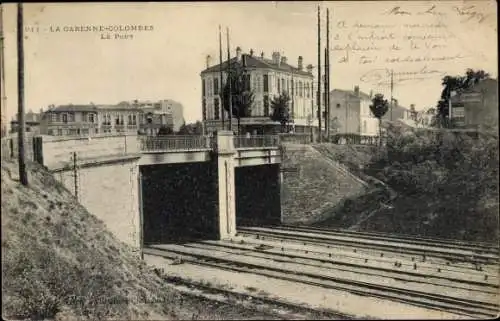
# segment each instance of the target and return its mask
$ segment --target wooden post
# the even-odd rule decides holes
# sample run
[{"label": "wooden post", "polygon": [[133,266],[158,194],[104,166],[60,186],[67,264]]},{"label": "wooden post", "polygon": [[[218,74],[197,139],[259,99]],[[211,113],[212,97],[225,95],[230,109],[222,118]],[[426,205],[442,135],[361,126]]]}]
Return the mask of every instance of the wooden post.
[{"label": "wooden post", "polygon": [[22,3],[17,3],[17,33],[18,55],[18,122],[19,126],[18,133],[18,147],[19,171],[20,181],[22,185],[28,185],[28,181],[25,160],[25,126],[24,103],[24,38],[23,31],[24,33],[23,20],[23,10]]}]

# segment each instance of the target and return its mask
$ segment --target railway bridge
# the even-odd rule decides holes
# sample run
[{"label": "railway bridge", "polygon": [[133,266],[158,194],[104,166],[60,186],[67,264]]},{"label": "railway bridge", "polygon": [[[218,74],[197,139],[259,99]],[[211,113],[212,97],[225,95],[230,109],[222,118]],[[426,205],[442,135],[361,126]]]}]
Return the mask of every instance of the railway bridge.
[{"label": "railway bridge", "polygon": [[[246,137],[234,136],[232,132],[221,131],[215,137],[195,136],[152,136],[122,135],[95,137],[69,137],[39,136],[33,138],[33,144],[27,144],[34,160],[46,166],[78,199],[89,211],[101,219],[118,238],[138,248],[148,245],[200,239],[215,240],[226,239],[235,236],[237,224],[253,225],[281,223],[280,187],[281,183],[281,155],[280,144],[284,138],[277,136],[258,136]],[[15,154],[16,143],[9,145],[6,152]]]}]

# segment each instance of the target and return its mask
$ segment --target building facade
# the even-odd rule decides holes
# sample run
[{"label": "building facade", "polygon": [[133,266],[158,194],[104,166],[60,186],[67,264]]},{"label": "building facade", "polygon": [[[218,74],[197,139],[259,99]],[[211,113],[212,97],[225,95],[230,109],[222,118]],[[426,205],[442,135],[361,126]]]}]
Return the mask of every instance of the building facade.
[{"label": "building facade", "polygon": [[98,134],[100,131],[98,112],[98,107],[94,105],[71,105],[52,106],[42,115],[40,123],[40,134],[62,136],[75,135],[89,135]]},{"label": "building facade", "polygon": [[[41,117],[43,112],[42,111],[39,113],[35,113],[31,111],[29,111],[29,112],[25,114],[25,130],[27,133],[38,134],[40,133],[40,127]],[[16,116],[11,120],[10,125],[10,133],[16,133],[18,132],[19,124],[17,117],[18,119],[17,113]]]},{"label": "building facade", "polygon": [[372,114],[369,107],[371,103],[371,96],[360,91],[358,86],[355,86],[354,90],[345,90],[335,89],[330,92],[330,115],[329,119],[330,131],[331,134],[356,134],[366,136],[377,136],[379,132],[379,126],[378,121]]},{"label": "building facade", "polygon": [[[210,66],[207,62],[207,68],[201,72],[202,90],[201,100],[203,120],[207,133],[222,129],[222,120],[223,114],[227,127],[228,117],[227,112],[223,108],[221,100],[221,93],[226,82],[228,66],[232,68],[237,64],[242,67],[254,96],[250,117],[242,118],[240,122],[247,132],[258,133],[265,133],[279,128],[279,123],[271,121],[270,116],[272,112],[271,103],[272,99],[282,93],[286,93],[291,97],[290,108],[292,122],[298,131],[314,123],[315,115],[315,99],[314,78],[311,64],[304,70],[303,58],[298,56],[297,67],[288,64],[288,59],[277,52],[272,53],[272,59],[266,58],[262,52],[260,56],[255,56],[252,49],[248,55],[238,47],[236,51],[236,56],[229,61],[224,61],[222,65]],[[233,118],[233,130],[236,130],[237,121]],[[222,83],[221,80],[221,69],[222,71]]]},{"label": "building facade", "polygon": [[451,98],[452,109],[451,116],[452,124],[456,127],[474,128],[487,127],[498,128],[498,83],[497,79],[487,78],[477,83],[467,90],[456,95]]},{"label": "building facade", "polygon": [[42,114],[40,125],[40,133],[46,135],[54,135],[61,136],[106,134],[135,133],[150,135],[156,135],[161,127],[169,127],[175,130],[180,128],[184,122],[182,104],[171,100],[163,100],[155,102],[134,100],[136,101],[130,102],[124,101],[114,105],[74,105],[50,106],[48,110]]}]

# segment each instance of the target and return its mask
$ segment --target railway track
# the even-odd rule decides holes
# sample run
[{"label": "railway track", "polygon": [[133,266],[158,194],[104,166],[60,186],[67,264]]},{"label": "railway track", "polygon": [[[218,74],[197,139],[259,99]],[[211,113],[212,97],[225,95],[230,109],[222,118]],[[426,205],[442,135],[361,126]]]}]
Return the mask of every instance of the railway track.
[{"label": "railway track", "polygon": [[370,259],[370,265],[363,259],[356,263],[334,257],[327,257],[329,253],[308,250],[286,249],[273,246],[272,244],[260,242],[254,243],[239,243],[215,241],[204,241],[190,245],[184,245],[188,247],[197,247],[222,251],[233,254],[237,254],[245,251],[245,256],[260,258],[266,257],[278,262],[285,262],[299,263],[307,266],[323,268],[327,268],[331,270],[344,271],[352,273],[357,273],[370,276],[385,277],[406,282],[415,282],[419,284],[442,286],[452,289],[464,290],[494,295],[498,293],[498,284],[481,280],[464,279],[441,274],[429,275],[424,267],[417,271],[409,269],[395,269],[381,266],[376,260]]},{"label": "railway track", "polygon": [[377,240],[399,242],[407,242],[415,245],[432,246],[439,246],[462,250],[476,251],[479,253],[484,253],[496,255],[500,254],[500,249],[492,244],[481,242],[470,242],[451,240],[432,238],[411,237],[406,235],[390,235],[386,233],[364,232],[353,231],[338,229],[323,228],[304,226],[281,225],[277,226],[270,226],[268,227],[292,231],[316,232],[328,235],[350,235],[362,238]]},{"label": "railway track", "polygon": [[[336,320],[334,319],[348,320],[355,319],[352,315],[338,313],[327,310],[314,309],[301,305],[283,301],[277,299],[260,296],[247,293],[243,293],[212,286],[191,280],[187,280],[179,277],[165,276],[163,278],[166,282],[184,286],[190,289],[195,289],[199,290],[203,293],[214,294],[220,294],[232,301],[235,299],[241,301],[247,301],[251,300],[254,305],[263,306],[263,305],[274,308],[280,308],[280,313],[273,313],[273,316],[284,320],[291,318],[288,316],[296,317],[300,316],[313,319],[321,319]],[[182,292],[189,295],[198,297],[204,299],[208,299],[202,295],[204,294],[195,294],[187,292]],[[227,304],[226,300],[217,300],[218,302]],[[214,300],[213,298],[208,300]]]},{"label": "railway track", "polygon": [[180,257],[183,261],[193,264],[212,267],[220,269],[253,274],[330,289],[350,292],[354,294],[399,302],[415,306],[457,314],[469,317],[495,317],[498,313],[498,304],[490,302],[481,302],[469,297],[454,297],[446,294],[440,295],[407,288],[401,288],[396,286],[336,277],[331,273],[327,273],[323,270],[312,273],[306,268],[301,268],[297,263],[285,265],[276,263],[276,260],[251,257],[240,250],[239,256],[233,252],[233,256],[226,254],[216,254],[215,250],[186,245],[159,245],[146,248],[145,253],[174,259]]},{"label": "railway track", "polygon": [[279,241],[284,240],[291,242],[329,246],[347,246],[357,248],[369,249],[375,251],[382,251],[429,257],[434,257],[453,262],[464,262],[488,264],[498,264],[498,255],[481,253],[477,253],[471,250],[461,250],[442,247],[423,246],[415,245],[409,242],[397,241],[383,241],[375,239],[354,237],[355,236],[333,235],[315,231],[303,231],[275,228],[239,227],[237,231],[237,235],[252,237],[263,237]]}]

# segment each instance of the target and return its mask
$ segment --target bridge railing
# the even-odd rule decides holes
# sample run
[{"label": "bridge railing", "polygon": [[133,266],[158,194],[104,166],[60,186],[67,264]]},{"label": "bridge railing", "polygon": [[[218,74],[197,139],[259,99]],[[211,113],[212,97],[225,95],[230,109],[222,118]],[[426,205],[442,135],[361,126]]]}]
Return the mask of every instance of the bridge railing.
[{"label": "bridge railing", "polygon": [[279,147],[280,140],[278,135],[255,135],[251,136],[233,136],[234,147],[238,149],[239,148],[251,148],[274,147]]},{"label": "bridge railing", "polygon": [[211,139],[206,136],[196,136],[192,135],[188,136],[182,136],[172,135],[170,136],[145,136],[139,137],[140,150],[143,152],[161,151],[176,150],[186,150],[203,149],[207,149],[211,148]]},{"label": "bridge railing", "polygon": [[279,134],[280,143],[281,142],[300,144],[309,144],[313,141],[312,140],[311,134],[307,133],[291,133],[293,134],[281,133],[283,134]]}]

